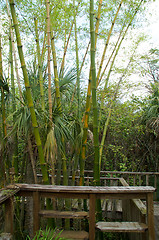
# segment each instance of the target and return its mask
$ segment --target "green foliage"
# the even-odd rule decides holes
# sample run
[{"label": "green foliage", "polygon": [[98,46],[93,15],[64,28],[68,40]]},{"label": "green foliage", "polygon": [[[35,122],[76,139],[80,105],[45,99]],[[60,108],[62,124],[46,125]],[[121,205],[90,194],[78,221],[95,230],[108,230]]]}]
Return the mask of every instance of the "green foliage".
[{"label": "green foliage", "polygon": [[8,94],[9,92],[9,86],[7,80],[5,76],[0,76],[0,87],[4,89],[3,90],[7,92]]},{"label": "green foliage", "polygon": [[[56,240],[65,240],[65,238],[61,238],[60,235],[62,232],[63,231],[61,231],[57,233],[57,229],[56,228],[51,230],[50,228],[46,228],[46,230],[44,230],[40,229],[36,234],[32,240],[53,240],[53,239]],[[31,240],[31,239],[28,235],[26,239],[28,240]]]}]

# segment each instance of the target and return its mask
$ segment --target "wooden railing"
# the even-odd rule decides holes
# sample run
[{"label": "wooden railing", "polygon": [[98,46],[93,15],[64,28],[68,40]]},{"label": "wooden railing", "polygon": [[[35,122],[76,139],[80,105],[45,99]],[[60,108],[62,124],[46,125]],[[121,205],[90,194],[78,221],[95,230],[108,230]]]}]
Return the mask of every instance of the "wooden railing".
[{"label": "wooden railing", "polygon": [[[104,186],[108,186],[112,185],[111,179],[113,179],[124,178],[129,185],[132,186],[153,186],[156,190],[156,192],[154,194],[154,200],[159,200],[159,172],[137,172],[119,171],[101,171],[100,174],[101,184],[99,185]],[[93,171],[89,170],[85,170],[85,183],[86,181],[87,185],[92,184],[93,180]],[[77,186],[78,184],[78,178],[79,178],[77,173]],[[71,177],[70,178],[71,180]]]},{"label": "wooden railing", "polygon": [[[103,186],[111,186],[115,181],[117,182],[119,178],[124,178],[129,185],[132,186],[153,186],[156,190],[156,192],[154,194],[154,200],[159,200],[159,172],[137,172],[119,171],[100,171],[100,185]],[[91,170],[85,170],[84,173],[84,183],[87,186],[95,185],[93,183],[93,171]],[[75,185],[77,186],[79,185],[79,181],[80,175],[79,171],[76,172],[75,181]],[[69,179],[69,185],[72,185],[72,177],[70,174]],[[61,184],[60,182],[61,186],[63,182],[63,175],[61,171]],[[37,175],[39,179],[42,179],[42,175],[40,174]],[[55,183],[56,181],[56,174],[55,176]],[[41,180],[39,180],[39,183],[41,183]]]},{"label": "wooden railing", "polygon": [[[95,227],[101,231],[112,232],[136,232],[139,234],[133,239],[137,240],[142,238],[138,237],[140,235],[146,240],[146,232],[149,240],[154,240],[155,238],[154,228],[153,205],[153,193],[155,189],[151,187],[129,187],[124,178],[116,179],[111,178],[110,181],[117,181],[123,186],[99,187],[87,186],[83,187],[63,186],[41,185],[17,184],[12,186],[7,190],[8,192],[3,191],[2,195],[0,197],[0,204],[5,204],[6,208],[5,217],[6,222],[4,231],[14,233],[13,228],[13,198],[15,194],[25,197],[27,200],[27,197],[33,197],[33,214],[34,222],[33,220],[34,234],[40,227],[40,217],[54,218],[79,219],[88,217],[89,224],[89,240],[95,240]],[[100,222],[95,225],[95,214],[96,216],[95,207],[95,203],[96,199],[109,199],[113,200],[118,199],[122,199],[123,203],[123,217],[124,222]],[[41,198],[76,199],[89,199],[88,212],[78,211],[78,209],[75,211],[62,211],[58,212],[58,209],[48,211],[41,208]],[[147,207],[144,206],[139,198],[147,200]],[[84,240],[88,235],[86,232],[81,232]],[[76,232],[74,231],[73,235],[75,236]],[[134,216],[134,208],[135,210],[135,219]],[[105,181],[109,180],[104,178]],[[132,208],[133,210],[133,216],[132,213]]]}]

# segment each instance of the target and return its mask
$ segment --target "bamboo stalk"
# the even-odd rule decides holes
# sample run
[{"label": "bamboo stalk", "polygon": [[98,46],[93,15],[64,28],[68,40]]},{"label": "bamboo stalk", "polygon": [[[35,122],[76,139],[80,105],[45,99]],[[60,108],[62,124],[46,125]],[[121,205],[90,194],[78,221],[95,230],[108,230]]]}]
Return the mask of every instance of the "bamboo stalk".
[{"label": "bamboo stalk", "polygon": [[[5,105],[5,100],[4,102],[5,95],[3,87],[1,87],[1,97],[2,113],[2,117],[3,133],[3,138],[5,138],[7,134],[6,118]],[[0,37],[0,77],[3,83],[3,75],[2,60],[2,51],[1,38],[1,34]]]},{"label": "bamboo stalk", "polygon": [[123,25],[117,40],[115,45],[111,53],[111,55],[110,55],[108,60],[100,77],[97,84],[99,85],[104,75],[104,73],[105,73],[107,68],[109,64],[111,59],[112,59],[113,55],[115,52],[121,38],[124,28],[125,24]]},{"label": "bamboo stalk", "polygon": [[[84,116],[83,132],[82,145],[81,153],[80,166],[80,185],[83,185],[84,181],[84,170],[86,154],[86,151],[87,135],[88,128],[89,114],[91,106],[91,88],[92,82],[91,71],[90,69],[89,78],[88,87],[87,91],[86,106]],[[102,0],[99,0],[98,10],[96,26],[95,33],[95,47],[96,49],[97,40],[97,36],[99,25],[98,23],[100,19],[101,5],[102,7]]]},{"label": "bamboo stalk", "polygon": [[41,102],[41,107],[44,112],[45,109],[44,93],[43,83],[42,70],[42,64],[40,52],[39,36],[38,31],[38,23],[36,18],[34,18],[35,30],[36,41],[37,51],[38,61],[38,65],[39,81],[40,88]]},{"label": "bamboo stalk", "polygon": [[12,22],[9,9],[8,2],[7,0],[6,0],[7,12],[10,26],[11,34],[12,48],[14,57],[15,67],[16,74],[18,87],[19,91],[20,99],[22,103],[23,101],[22,93],[22,89],[21,87],[19,74],[18,70],[18,66],[16,54],[14,42],[14,37],[12,29]]},{"label": "bamboo stalk", "polygon": [[[15,91],[14,74],[13,57],[13,52],[11,34],[11,25],[10,27],[10,35],[9,39],[10,43],[10,60],[11,76],[11,84],[12,100],[12,112],[13,114],[16,110],[16,103],[15,99],[16,99]],[[14,166],[15,174],[16,177],[18,177],[18,171],[19,173],[18,168],[18,142],[17,133],[15,133],[14,138],[14,153],[12,157],[12,166]],[[13,124],[16,121],[15,116],[14,114],[13,117]]]},{"label": "bamboo stalk", "polygon": [[[118,92],[119,89],[123,79],[127,72],[131,63],[135,52],[138,45],[138,42],[131,56],[126,68],[125,69],[117,84],[115,92],[112,98],[108,112],[107,118],[104,126],[103,134],[102,139],[100,145],[100,151],[99,149],[100,154],[99,159],[99,164],[101,170],[101,165],[102,153],[104,145],[104,142],[105,140],[108,127],[111,116],[112,108],[114,104],[114,102],[117,96]],[[104,98],[102,98],[102,102],[101,104],[103,107]]]},{"label": "bamboo stalk", "polygon": [[50,40],[51,36],[50,23],[50,1],[48,0],[46,0],[46,7],[47,19],[46,17],[47,25],[47,41],[48,57],[47,65],[48,69],[48,95],[49,109],[49,113],[50,125],[52,121],[52,104],[51,87],[51,63],[50,65],[51,58],[50,60],[51,51]]},{"label": "bamboo stalk", "polygon": [[[2,114],[2,118],[3,132],[3,136],[4,138],[7,134],[6,123],[5,111],[4,100],[4,91],[2,87],[1,88],[1,102]],[[2,149],[0,161],[1,165],[0,174],[1,172],[0,176],[1,182],[0,180],[0,185],[2,188],[5,184],[5,171],[4,160],[3,147]],[[0,79],[3,80],[3,75],[2,58],[2,50],[1,37],[1,33],[0,35]]]},{"label": "bamboo stalk", "polygon": [[[78,49],[78,45],[77,34],[77,30],[76,17],[76,13],[74,13],[74,27],[75,41],[75,45],[76,57],[76,61],[77,77],[77,98],[78,106],[77,113],[77,117],[80,121],[80,82],[79,67],[79,62]],[[73,0],[73,3],[75,9],[75,0]]]},{"label": "bamboo stalk", "polygon": [[[66,44],[65,49],[64,47],[64,52],[62,61],[60,69],[60,77],[62,75],[64,68],[64,66],[66,54],[68,47],[69,42],[73,27],[74,23],[74,19],[73,19],[70,30]],[[81,1],[79,1],[78,4],[76,11],[76,15],[77,14],[78,8],[80,4]]]},{"label": "bamboo stalk", "polygon": [[57,106],[60,111],[62,110],[61,108],[61,104],[60,91],[59,80],[57,68],[57,61],[56,54],[55,43],[54,39],[56,38],[54,36],[51,32],[51,44],[53,59],[54,76],[55,91],[56,97],[56,102]]},{"label": "bamboo stalk", "polygon": [[31,140],[29,135],[28,138],[28,150],[30,157],[32,167],[34,179],[35,184],[37,184],[38,183],[36,170],[36,166],[34,158],[32,149],[32,145]]},{"label": "bamboo stalk", "polygon": [[102,68],[104,60],[104,59],[106,52],[110,39],[110,37],[112,33],[115,23],[116,20],[122,4],[123,2],[123,0],[121,0],[121,1],[118,8],[113,20],[111,27],[109,31],[107,39],[103,53],[99,68],[97,75],[97,82],[98,82]]},{"label": "bamboo stalk", "polygon": [[17,46],[23,74],[26,92],[26,95],[29,109],[30,109],[32,123],[33,131],[34,129],[34,134],[38,150],[41,169],[43,177],[43,181],[45,184],[49,184],[49,180],[47,170],[47,166],[44,157],[39,130],[36,117],[35,111],[33,103],[28,76],[25,61],[22,46],[19,29],[14,4],[14,0],[9,0],[11,12],[12,17],[15,31],[17,42]]},{"label": "bamboo stalk", "polygon": [[94,20],[94,1],[92,0],[90,0],[90,29],[91,47],[91,67],[92,85],[92,95],[93,113],[93,130],[94,146],[94,150],[95,154],[94,159],[94,181],[95,185],[99,185],[100,184],[99,165],[99,145],[98,126],[98,114],[97,105],[96,86],[96,76],[95,57],[95,39]]}]

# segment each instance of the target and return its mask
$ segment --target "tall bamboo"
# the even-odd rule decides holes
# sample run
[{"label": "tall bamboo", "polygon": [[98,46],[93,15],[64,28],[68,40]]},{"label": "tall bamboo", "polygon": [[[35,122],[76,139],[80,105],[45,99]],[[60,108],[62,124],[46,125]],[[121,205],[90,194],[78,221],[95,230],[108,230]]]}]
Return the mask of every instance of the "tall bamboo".
[{"label": "tall bamboo", "polygon": [[[56,103],[59,110],[62,114],[61,98],[60,95],[60,91],[59,80],[57,68],[57,60],[56,55],[55,40],[54,42],[55,37],[51,31],[51,44],[53,59],[54,76],[55,91],[56,99]],[[67,168],[66,157],[65,152],[62,148],[61,153],[61,159],[58,159],[58,163],[62,158],[63,175],[63,185],[68,185],[68,181]],[[64,142],[64,138],[62,135],[62,139],[63,147],[63,149],[65,145]],[[57,170],[61,172],[61,168]],[[60,177],[59,173],[58,175],[58,178]],[[59,182],[60,182],[59,179],[56,180]],[[59,167],[62,165],[58,164]]]},{"label": "tall bamboo", "polygon": [[107,61],[103,71],[99,79],[98,80],[97,87],[99,85],[101,81],[108,66],[115,52],[120,40],[122,36],[123,31],[125,26],[125,24],[123,24],[122,28],[119,34],[118,38],[112,51],[109,57],[108,61]]},{"label": "tall bamboo", "polygon": [[22,92],[22,88],[21,87],[19,74],[18,70],[18,66],[16,54],[14,42],[14,37],[12,29],[12,22],[11,18],[8,4],[8,0],[6,0],[7,11],[10,27],[10,33],[11,31],[10,35],[11,34],[10,38],[11,36],[12,48],[12,49],[14,57],[15,67],[16,75],[18,86],[20,98],[21,102],[23,102]]},{"label": "tall bamboo", "polygon": [[[2,111],[2,116],[3,132],[3,138],[5,138],[7,134],[6,118],[5,105],[5,100],[4,102],[5,95],[3,87],[1,87],[1,101],[2,107],[1,105]],[[1,37],[1,33],[0,36],[0,78],[3,83],[3,75],[2,60],[2,52]]]},{"label": "tall bamboo", "polygon": [[47,23],[47,41],[48,57],[47,65],[48,69],[48,95],[49,109],[49,113],[50,125],[52,121],[52,104],[51,87],[51,63],[50,65],[51,57],[50,59],[51,49],[50,40],[51,36],[50,23],[50,1],[48,0],[46,0],[46,7],[47,19],[46,17]]},{"label": "tall bamboo", "polygon": [[[80,167],[80,185],[83,185],[84,179],[84,170],[86,154],[86,151],[87,135],[88,128],[89,114],[91,106],[91,85],[92,83],[91,70],[89,74],[89,79],[87,92],[86,105],[84,117],[83,131],[82,146],[81,152]],[[99,26],[99,22],[101,13],[102,0],[99,0],[98,11],[96,24],[95,35],[95,47],[96,49],[97,39],[97,35]]]},{"label": "tall bamboo", "polygon": [[95,185],[99,185],[100,183],[99,164],[99,145],[98,126],[98,114],[97,105],[96,86],[96,76],[95,57],[95,39],[94,20],[94,1],[92,0],[90,0],[90,29],[91,47],[91,67],[92,85],[92,96],[93,114],[93,129],[94,147],[94,153],[95,151],[94,158],[94,181]]},{"label": "tall bamboo", "polygon": [[[11,25],[10,27],[10,39],[9,37],[10,43],[10,61],[11,77],[11,85],[12,101],[12,112],[13,114],[16,110],[16,100],[15,91],[14,74],[13,57],[12,38],[11,40]],[[13,157],[12,166],[14,166],[15,174],[16,177],[18,177],[18,142],[17,133],[15,133],[14,138],[14,152]],[[13,124],[16,121],[15,116],[14,114],[13,117]]]},{"label": "tall bamboo", "polygon": [[[104,102],[105,91],[106,91],[108,83],[112,70],[114,63],[120,49],[122,43],[127,33],[129,28],[131,25],[133,20],[134,20],[136,13],[137,13],[140,6],[143,0],[141,0],[134,13],[134,14],[131,19],[125,30],[124,31],[125,23],[123,25],[119,35],[118,39],[112,52],[110,57],[109,58],[103,71],[100,77],[100,79],[98,79],[98,83],[99,85],[105,72],[112,57],[113,56],[113,57],[107,76],[105,82],[104,89],[102,94],[101,105],[99,112],[99,130],[97,131],[100,131],[101,114],[103,108]],[[108,117],[109,119],[109,115],[108,113]],[[114,54],[114,56],[112,55]]]},{"label": "tall bamboo", "polygon": [[[2,87],[1,88],[1,102],[2,114],[2,118],[3,132],[3,136],[4,138],[7,134],[6,123],[5,111],[4,100],[4,91]],[[3,151],[0,159],[1,168],[0,169],[0,174],[1,172],[0,176],[1,182],[0,180],[0,185],[2,188],[5,184],[5,173],[4,160]],[[3,80],[3,75],[2,60],[2,53],[1,38],[1,33],[0,35],[0,79]]]},{"label": "tall bamboo", "polygon": [[109,31],[107,39],[103,53],[99,68],[97,75],[97,82],[98,82],[100,75],[104,60],[104,59],[106,52],[109,42],[111,34],[113,30],[115,23],[116,20],[120,9],[123,2],[123,0],[121,0],[121,1],[118,8],[113,20],[112,23],[111,27]]},{"label": "tall bamboo", "polygon": [[132,17],[125,30],[119,43],[118,44],[117,49],[116,47],[116,51],[112,60],[107,76],[105,83],[104,90],[106,90],[110,76],[111,72],[112,72],[112,68],[114,64],[116,58],[120,49],[122,43],[125,38],[126,35],[132,23],[132,22],[134,19],[140,7],[142,2],[144,1],[142,0],[141,0],[135,11],[133,16]]},{"label": "tall bamboo", "polygon": [[44,184],[49,184],[49,180],[47,170],[47,166],[44,157],[41,140],[35,112],[33,101],[31,93],[30,85],[27,72],[24,56],[22,46],[19,29],[14,4],[14,0],[9,0],[11,12],[12,17],[15,31],[17,43],[18,51],[21,64],[21,66],[23,74],[26,92],[26,95],[29,109],[30,109],[32,123],[33,131],[34,129],[34,134],[38,150],[40,163],[43,179]]},{"label": "tall bamboo", "polygon": [[[90,58],[91,62],[91,66],[92,86],[92,97],[93,117],[93,129],[94,149],[94,164],[93,168],[94,181],[94,185],[100,185],[100,180],[99,161],[99,142],[98,123],[98,113],[97,104],[96,87],[96,83],[97,83],[96,79],[96,75],[95,56],[95,39],[94,20],[94,0],[90,0],[90,30],[91,50],[91,54]],[[97,220],[102,220],[102,215],[100,198],[97,201]],[[101,240],[103,239],[102,231],[99,236]]]},{"label": "tall bamboo", "polygon": [[99,165],[101,169],[101,162],[103,149],[106,135],[109,123],[111,116],[112,108],[114,104],[114,102],[116,98],[121,84],[123,79],[125,76],[133,59],[133,57],[138,45],[138,43],[137,43],[131,56],[126,68],[125,69],[122,75],[119,80],[117,85],[113,96],[111,100],[109,108],[107,117],[104,127],[102,139],[100,144],[100,148],[99,153],[100,151],[99,161]]},{"label": "tall bamboo", "polygon": [[55,37],[51,31],[51,46],[53,58],[53,62],[54,74],[54,82],[55,86],[56,102],[57,106],[60,111],[61,111],[61,104],[60,91],[59,80],[57,68],[57,62],[56,53],[55,44],[55,40],[54,42]]},{"label": "tall bamboo", "polygon": [[[74,19],[73,19],[69,33],[67,40],[66,47],[65,45],[63,57],[61,64],[60,71],[60,75],[62,75],[64,68],[65,59],[68,46],[69,42],[73,27],[74,23]],[[76,14],[77,14],[78,8],[80,4],[81,0],[79,0],[78,5],[76,10]]]},{"label": "tall bamboo", "polygon": [[[79,61],[78,50],[78,46],[77,31],[77,26],[76,19],[76,15],[75,11],[74,12],[74,27],[75,41],[75,45],[76,57],[76,61],[77,77],[77,97],[78,107],[77,114],[77,118],[80,119],[80,83],[79,68]],[[75,10],[75,0],[73,0],[73,2],[74,10]]]},{"label": "tall bamboo", "polygon": [[40,87],[41,103],[41,107],[44,112],[45,109],[44,93],[43,81],[42,72],[42,64],[40,50],[39,38],[38,29],[38,22],[36,18],[34,18],[35,29],[36,43],[37,49],[38,65],[39,82]]}]

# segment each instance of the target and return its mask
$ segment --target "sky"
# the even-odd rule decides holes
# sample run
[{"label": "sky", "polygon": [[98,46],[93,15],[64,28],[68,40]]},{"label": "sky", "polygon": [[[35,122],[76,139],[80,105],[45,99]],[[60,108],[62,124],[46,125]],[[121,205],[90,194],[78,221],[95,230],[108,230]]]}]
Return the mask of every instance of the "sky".
[{"label": "sky", "polygon": [[156,1],[149,4],[150,7],[149,8],[147,12],[146,18],[147,17],[149,21],[149,23],[147,27],[146,26],[145,32],[149,35],[149,39],[148,43],[153,46],[159,48],[159,0],[156,0]]}]

